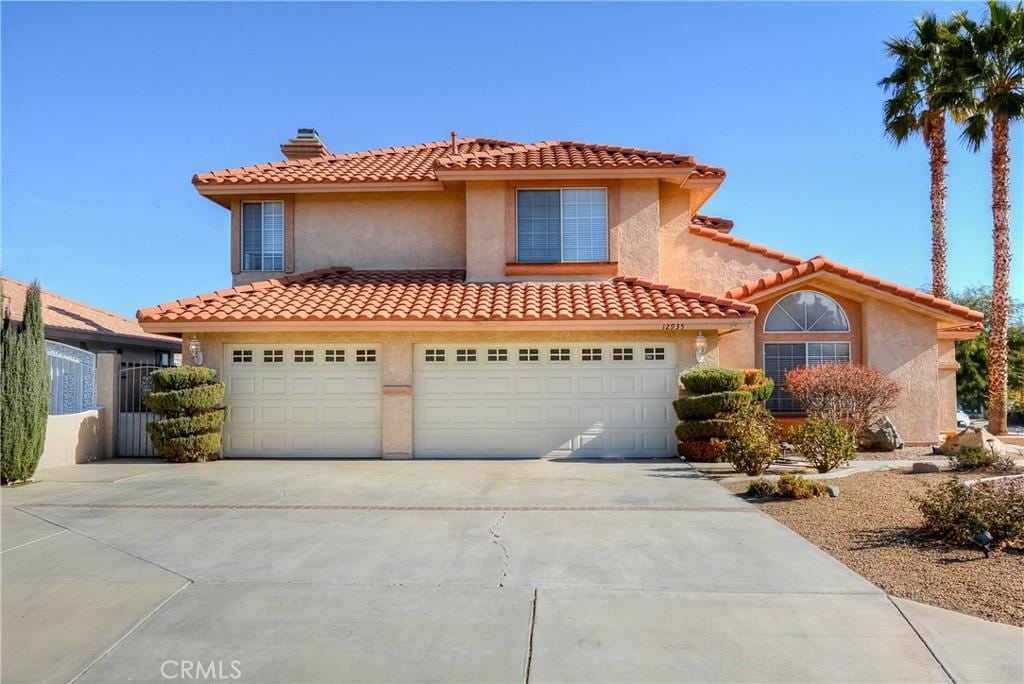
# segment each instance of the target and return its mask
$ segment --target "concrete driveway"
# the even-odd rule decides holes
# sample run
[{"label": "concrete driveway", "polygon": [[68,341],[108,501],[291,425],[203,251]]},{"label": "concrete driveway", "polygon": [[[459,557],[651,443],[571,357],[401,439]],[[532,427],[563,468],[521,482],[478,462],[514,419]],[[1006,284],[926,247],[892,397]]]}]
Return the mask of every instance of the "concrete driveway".
[{"label": "concrete driveway", "polygon": [[2,609],[4,682],[83,681],[414,682],[951,681],[1021,678],[1012,656],[1018,629],[955,621],[962,634],[984,635],[986,652],[1001,649],[996,659],[979,658],[961,636],[944,645],[946,611],[914,626],[916,603],[899,607],[875,587],[778,523],[678,462],[436,461],[390,462],[228,461],[193,465],[109,462],[44,471],[42,483],[3,491]]}]

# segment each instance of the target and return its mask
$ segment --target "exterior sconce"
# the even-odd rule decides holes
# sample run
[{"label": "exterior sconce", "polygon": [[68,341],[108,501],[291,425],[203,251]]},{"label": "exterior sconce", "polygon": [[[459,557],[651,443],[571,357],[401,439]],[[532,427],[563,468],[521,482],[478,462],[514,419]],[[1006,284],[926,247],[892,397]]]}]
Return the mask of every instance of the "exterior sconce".
[{"label": "exterior sconce", "polygon": [[707,341],[702,332],[698,332],[695,342],[695,348],[696,360],[698,364],[703,363],[707,350]]},{"label": "exterior sconce", "polygon": [[193,334],[188,346],[194,366],[202,366],[203,362],[203,353],[199,339]]}]

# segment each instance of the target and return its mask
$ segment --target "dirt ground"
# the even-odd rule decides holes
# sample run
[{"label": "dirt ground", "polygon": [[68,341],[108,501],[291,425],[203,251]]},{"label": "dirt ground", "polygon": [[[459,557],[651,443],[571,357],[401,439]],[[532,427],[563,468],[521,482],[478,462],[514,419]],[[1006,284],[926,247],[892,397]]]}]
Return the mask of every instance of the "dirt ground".
[{"label": "dirt ground", "polygon": [[[899,472],[880,472],[854,475],[833,481],[840,487],[840,496],[798,501],[775,499],[756,501],[762,509],[890,594],[1000,622],[1024,627],[1024,544],[1017,544],[995,552],[986,559],[980,549],[951,547],[922,535],[919,529],[923,519],[910,497],[954,475],[950,473],[914,474]],[[746,484],[732,483],[727,486],[737,493],[745,491]],[[955,474],[962,479],[976,479],[986,474]]]}]

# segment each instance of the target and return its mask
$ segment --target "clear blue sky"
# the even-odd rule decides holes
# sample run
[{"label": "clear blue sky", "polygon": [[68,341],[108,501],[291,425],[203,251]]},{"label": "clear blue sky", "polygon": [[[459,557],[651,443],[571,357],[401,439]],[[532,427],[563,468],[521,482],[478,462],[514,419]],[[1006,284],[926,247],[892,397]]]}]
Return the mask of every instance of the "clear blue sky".
[{"label": "clear blue sky", "polygon": [[[736,220],[734,234],[806,257],[821,253],[868,272],[915,287],[930,283],[928,168],[922,143],[895,149],[880,133],[881,90],[874,84],[889,70],[882,39],[904,33],[925,4],[781,4],[521,5],[191,4],[2,4],[3,272],[22,281],[38,277],[47,289],[131,316],[140,307],[229,286],[228,213],[194,192],[189,180],[194,172],[280,159],[279,145],[300,126],[316,127],[334,152],[443,139],[450,132],[530,141],[563,138],[682,152],[728,168],[729,177],[704,211]],[[954,287],[991,281],[991,224],[988,149],[972,155],[952,141],[949,176],[950,279]],[[1014,129],[1014,296],[1024,298],[1020,245],[1024,130]],[[960,5],[932,5],[943,15]]]}]

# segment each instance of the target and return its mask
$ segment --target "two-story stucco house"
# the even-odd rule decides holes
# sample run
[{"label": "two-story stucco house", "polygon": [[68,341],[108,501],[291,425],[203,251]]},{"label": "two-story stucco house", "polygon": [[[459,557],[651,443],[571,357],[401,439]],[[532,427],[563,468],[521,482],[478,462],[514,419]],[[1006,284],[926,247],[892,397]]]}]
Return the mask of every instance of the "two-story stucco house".
[{"label": "two-story stucco house", "polygon": [[232,287],[143,310],[137,316],[147,332],[182,334],[187,363],[191,344],[228,384],[224,456],[380,457],[666,456],[675,454],[673,409],[679,373],[700,363],[765,368],[780,386],[768,405],[781,416],[800,410],[780,385],[785,369],[843,360],[867,364],[891,374],[902,386],[901,404],[891,417],[908,442],[928,443],[955,426],[955,340],[978,334],[981,313],[852,270],[822,257],[804,260],[733,236],[731,221],[700,215],[700,208],[725,180],[726,172],[679,154],[561,141],[528,144],[483,138],[462,138],[355,153],[331,154],[313,130],[305,129],[281,148],[288,160],[197,175],[192,181],[200,194],[230,210]]}]

